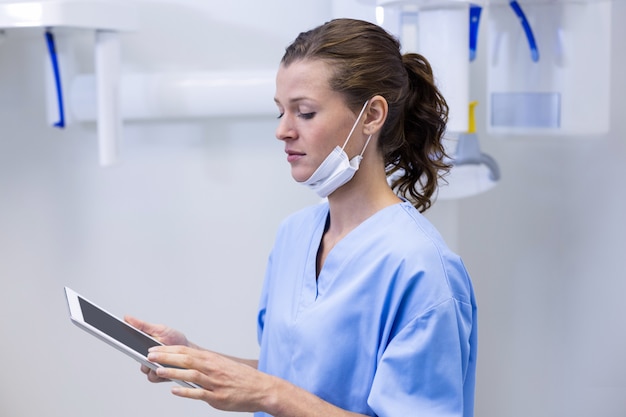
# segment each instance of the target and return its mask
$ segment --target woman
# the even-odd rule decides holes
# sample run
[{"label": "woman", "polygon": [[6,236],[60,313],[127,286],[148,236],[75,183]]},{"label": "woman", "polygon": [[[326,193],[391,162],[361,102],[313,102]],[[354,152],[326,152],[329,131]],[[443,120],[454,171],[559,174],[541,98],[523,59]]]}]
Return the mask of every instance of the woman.
[{"label": "woman", "polygon": [[[293,178],[328,200],[292,215],[281,224],[268,264],[258,315],[261,354],[258,361],[232,358],[199,348],[173,329],[128,318],[129,322],[171,346],[154,348],[149,355],[149,360],[182,368],[143,369],[151,381],[181,379],[200,385],[203,389],[172,388],[175,395],[202,400],[219,409],[264,413],[275,416],[472,416],[476,357],[476,310],[471,282],[461,260],[446,247],[439,234],[419,212],[428,209],[439,178],[447,170],[442,142],[448,107],[435,86],[430,65],[418,54],[401,54],[398,42],[378,26],[362,21],[339,18],[301,35],[288,47],[277,72],[275,100],[280,113],[276,137],[283,142]],[[387,174],[394,174],[393,188],[388,185]]]}]

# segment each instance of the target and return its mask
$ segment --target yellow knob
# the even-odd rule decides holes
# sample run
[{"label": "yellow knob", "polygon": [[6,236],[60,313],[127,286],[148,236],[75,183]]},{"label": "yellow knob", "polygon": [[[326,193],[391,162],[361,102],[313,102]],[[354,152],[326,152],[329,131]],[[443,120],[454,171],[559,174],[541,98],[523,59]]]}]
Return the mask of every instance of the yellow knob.
[{"label": "yellow knob", "polygon": [[475,107],[478,103],[478,101],[473,101],[469,103],[469,126],[468,133],[472,134],[476,132],[475,113]]}]

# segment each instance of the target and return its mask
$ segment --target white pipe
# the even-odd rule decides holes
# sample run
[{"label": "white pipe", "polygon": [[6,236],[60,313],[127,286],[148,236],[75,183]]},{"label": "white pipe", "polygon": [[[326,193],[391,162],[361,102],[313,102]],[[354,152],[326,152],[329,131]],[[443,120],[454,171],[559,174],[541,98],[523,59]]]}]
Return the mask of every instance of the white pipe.
[{"label": "white pipe", "polygon": [[95,64],[97,95],[97,109],[99,152],[99,157],[101,165],[107,166],[115,163],[117,159],[118,149],[122,128],[120,113],[120,46],[118,32],[103,30],[95,30]]},{"label": "white pipe", "polygon": [[[149,74],[123,74],[120,81],[121,117],[126,120],[181,119],[232,116],[276,115],[277,111],[273,99],[275,92],[275,69],[250,71],[161,73]],[[75,120],[85,122],[96,120],[94,75],[81,75],[74,78],[70,85],[69,106]]]}]

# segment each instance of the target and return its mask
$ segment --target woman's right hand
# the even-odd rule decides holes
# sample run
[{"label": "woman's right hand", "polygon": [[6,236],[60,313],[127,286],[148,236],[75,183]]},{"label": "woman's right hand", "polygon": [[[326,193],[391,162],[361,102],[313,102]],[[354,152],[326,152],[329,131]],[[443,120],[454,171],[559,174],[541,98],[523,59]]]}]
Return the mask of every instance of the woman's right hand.
[{"label": "woman's right hand", "polygon": [[[128,324],[149,335],[165,345],[174,345],[191,346],[185,335],[181,332],[172,328],[163,325],[146,322],[131,316],[125,316],[124,319]],[[155,371],[151,369],[147,366],[142,364],[141,369],[142,372],[147,375],[149,381],[154,382],[163,382],[168,380],[158,376]]]}]

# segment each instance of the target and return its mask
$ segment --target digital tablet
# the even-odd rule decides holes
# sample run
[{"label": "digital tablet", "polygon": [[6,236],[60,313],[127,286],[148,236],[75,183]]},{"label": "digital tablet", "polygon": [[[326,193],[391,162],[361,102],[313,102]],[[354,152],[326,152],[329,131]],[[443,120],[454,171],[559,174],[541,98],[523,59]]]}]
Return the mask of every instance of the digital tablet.
[{"label": "digital tablet", "polygon": [[[147,360],[148,348],[163,344],[158,341],[89,301],[66,286],[65,292],[70,314],[71,321],[82,329],[152,369],[156,369],[165,366]],[[184,387],[199,388],[195,384],[185,381],[173,380]]]}]

